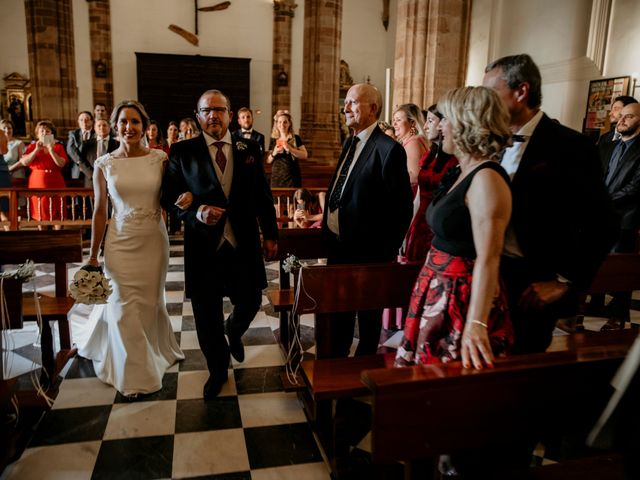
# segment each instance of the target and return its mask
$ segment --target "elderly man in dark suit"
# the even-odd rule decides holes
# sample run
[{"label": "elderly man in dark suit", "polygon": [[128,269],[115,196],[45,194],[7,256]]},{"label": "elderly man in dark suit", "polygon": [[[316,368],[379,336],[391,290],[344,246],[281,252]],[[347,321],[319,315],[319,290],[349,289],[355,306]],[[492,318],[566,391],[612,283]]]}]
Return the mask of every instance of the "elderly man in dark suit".
[{"label": "elderly man in dark suit", "polygon": [[[618,253],[636,253],[638,249],[638,232],[640,225],[640,103],[628,103],[622,110],[616,128],[621,137],[618,141],[610,143],[601,158],[605,175],[605,183],[614,207],[621,219],[618,237],[612,251]],[[629,310],[631,305],[631,293],[615,293],[608,309],[610,313],[610,319],[601,329],[606,330],[623,328],[626,321],[630,320]]]},{"label": "elderly man in dark suit", "polygon": [[83,111],[78,114],[78,124],[79,128],[69,132],[66,150],[69,157],[72,161],[70,167],[69,178],[74,179],[79,179],[81,174],[81,169],[82,159],[81,150],[83,142],[87,141],[95,136],[93,129],[93,121],[94,121],[92,113],[88,111]]},{"label": "elderly man in dark suit", "polygon": [[237,113],[238,116],[237,121],[241,128],[233,132],[233,136],[238,139],[250,139],[258,143],[262,155],[264,153],[265,139],[264,135],[253,128],[253,114],[252,110],[246,107],[241,107]]},{"label": "elderly man in dark suit", "polygon": [[[251,140],[239,140],[231,136],[228,127],[232,114],[228,97],[218,90],[208,90],[198,100],[197,117],[204,134],[173,145],[163,183],[162,205],[167,209],[176,208],[185,226],[184,250],[185,254],[185,284],[186,296],[191,299],[200,347],[207,361],[210,376],[204,387],[203,395],[206,400],[216,397],[227,380],[230,355],[240,362],[244,360],[244,350],[241,338],[261,306],[262,289],[266,287],[266,276],[261,247],[259,225],[262,233],[264,252],[268,259],[274,258],[277,250],[277,226],[272,196],[262,168],[258,145]],[[230,298],[234,308],[227,322],[228,344],[224,337],[223,295]],[[182,194],[187,192],[192,201],[185,201]]]},{"label": "elderly man in dark suit", "polygon": [[[384,134],[376,125],[381,112],[382,99],[379,90],[370,84],[357,84],[350,88],[345,98],[345,113],[347,125],[353,133],[344,143],[336,171],[330,184],[323,220],[323,231],[329,250],[328,264],[383,262],[394,261],[412,218],[412,193],[407,168],[406,152],[401,145]],[[333,315],[330,324],[331,357],[347,357],[352,343],[356,311],[340,315]],[[381,327],[381,311],[362,311],[358,314],[359,343],[355,355],[373,354],[377,351]]]},{"label": "elderly man in dark suit", "polygon": [[486,66],[483,84],[497,91],[510,112],[514,144],[506,152],[501,163],[512,179],[513,209],[511,223],[506,235],[502,271],[507,288],[514,327],[514,353],[543,352],[549,346],[556,321],[562,315],[574,315],[577,304],[575,293],[589,286],[601,262],[613,243],[617,222],[602,180],[602,173],[597,150],[586,137],[550,119],[541,110],[541,76],[538,68],[529,55],[523,54],[500,58]]}]

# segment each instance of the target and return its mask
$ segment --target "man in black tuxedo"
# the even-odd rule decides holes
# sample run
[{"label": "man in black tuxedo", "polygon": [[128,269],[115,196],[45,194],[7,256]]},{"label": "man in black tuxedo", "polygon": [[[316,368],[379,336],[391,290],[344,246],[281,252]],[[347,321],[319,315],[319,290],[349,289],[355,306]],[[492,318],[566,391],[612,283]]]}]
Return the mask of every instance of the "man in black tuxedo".
[{"label": "man in black tuxedo", "polygon": [[237,121],[241,128],[233,132],[233,136],[238,139],[251,139],[259,144],[261,156],[264,152],[265,140],[265,136],[261,133],[253,129],[253,114],[252,110],[246,107],[243,107],[238,110],[238,116]]},{"label": "man in black tuxedo", "polygon": [[[328,264],[384,262],[394,261],[412,218],[412,192],[408,175],[406,154],[404,148],[381,131],[376,124],[381,112],[382,100],[379,90],[370,84],[357,84],[350,88],[345,98],[345,108],[346,122],[353,134],[344,143],[336,171],[330,184],[323,219],[323,234],[329,250]],[[344,314],[332,315],[330,321],[331,357],[347,357],[353,338],[356,311]],[[378,347],[382,317],[382,311],[358,311],[359,342],[356,355],[375,354]]]},{"label": "man in black tuxedo", "polygon": [[[628,103],[622,110],[616,129],[620,136],[618,141],[610,143],[601,159],[605,173],[604,177],[606,186],[614,207],[621,220],[617,241],[611,252],[618,253],[636,253],[638,249],[638,232],[640,225],[640,103]],[[623,328],[626,321],[630,321],[629,312],[631,304],[631,293],[614,293],[609,307],[611,319],[601,328],[605,330]]]},{"label": "man in black tuxedo", "polygon": [[85,178],[85,188],[92,188],[93,165],[96,159],[115,150],[119,146],[119,142],[111,136],[111,131],[109,123],[106,119],[96,119],[94,123],[94,131],[95,135],[89,138],[89,140],[83,141],[80,147],[80,162],[79,166]]},{"label": "man in black tuxedo", "polygon": [[500,58],[486,66],[483,85],[494,89],[503,100],[511,116],[511,128],[514,134],[514,145],[507,149],[501,163],[512,179],[513,213],[506,235],[501,267],[508,293],[515,338],[514,353],[543,352],[549,346],[556,321],[561,316],[576,314],[577,292],[589,286],[601,262],[613,243],[617,222],[602,181],[602,171],[596,147],[584,136],[550,119],[541,110],[541,76],[538,68],[529,55],[522,54]]},{"label": "man in black tuxedo", "polygon": [[[277,226],[272,196],[262,168],[258,145],[251,140],[232,138],[228,128],[232,114],[228,98],[219,90],[208,90],[198,100],[197,117],[204,134],[172,145],[169,162],[163,181],[162,205],[166,209],[176,209],[185,226],[184,240],[186,296],[191,299],[200,347],[207,361],[210,376],[204,387],[204,399],[216,398],[227,379],[230,354],[238,361],[244,361],[244,349],[241,338],[261,306],[262,289],[266,287],[266,276],[261,247],[259,225],[262,233],[265,256],[269,259],[275,258],[277,250]],[[224,335],[223,296],[229,296],[235,308],[227,320],[228,345]],[[190,192],[193,199],[189,206],[180,200],[183,209],[174,206],[184,192]]]}]

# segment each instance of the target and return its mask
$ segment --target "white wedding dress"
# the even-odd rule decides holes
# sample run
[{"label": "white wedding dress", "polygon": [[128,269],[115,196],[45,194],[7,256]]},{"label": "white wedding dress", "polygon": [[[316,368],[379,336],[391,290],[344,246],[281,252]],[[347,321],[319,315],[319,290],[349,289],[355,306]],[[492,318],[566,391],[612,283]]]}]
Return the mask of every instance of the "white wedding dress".
[{"label": "white wedding dress", "polygon": [[[108,154],[96,160],[93,168],[100,168],[106,178],[113,209],[105,240],[105,275],[110,278],[113,291],[106,305],[78,306],[73,319],[74,336],[80,356],[91,359],[98,378],[114,387],[124,395],[152,393],[162,389],[162,379],[166,370],[177,361],[184,359],[172,329],[165,302],[165,282],[169,259],[169,242],[159,203],[161,182],[166,153],[152,149],[147,156],[131,158],[115,158]],[[90,314],[82,320],[83,312]]]}]

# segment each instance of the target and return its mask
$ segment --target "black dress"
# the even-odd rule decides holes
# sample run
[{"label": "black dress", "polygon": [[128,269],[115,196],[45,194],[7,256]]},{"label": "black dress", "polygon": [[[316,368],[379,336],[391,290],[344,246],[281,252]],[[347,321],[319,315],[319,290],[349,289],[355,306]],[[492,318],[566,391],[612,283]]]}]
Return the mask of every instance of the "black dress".
[{"label": "black dress", "polygon": [[[273,158],[271,178],[271,188],[300,188],[302,183],[301,178],[301,171],[298,161],[291,153],[283,152],[274,156]],[[303,144],[301,138],[295,134],[295,148],[300,148]],[[269,150],[271,151],[275,148],[276,140],[272,138],[270,144]]]}]

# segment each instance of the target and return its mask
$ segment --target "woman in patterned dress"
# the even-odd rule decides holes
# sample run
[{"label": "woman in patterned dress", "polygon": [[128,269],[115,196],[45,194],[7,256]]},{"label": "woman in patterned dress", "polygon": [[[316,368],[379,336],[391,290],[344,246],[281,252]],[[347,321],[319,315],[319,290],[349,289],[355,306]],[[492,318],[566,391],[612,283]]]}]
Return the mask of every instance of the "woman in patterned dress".
[{"label": "woman in patterned dress", "polygon": [[496,92],[484,87],[465,87],[449,91],[438,104],[438,109],[445,115],[440,124],[444,150],[455,153],[460,165],[460,173],[451,186],[433,199],[427,214],[434,236],[431,248],[413,290],[402,341],[396,356],[396,366],[462,360],[463,366],[479,368],[493,365],[494,355],[505,353],[512,341],[512,331],[505,295],[499,284],[499,266],[505,232],[511,214],[511,196],[508,176],[495,159],[510,143],[509,116]]}]

